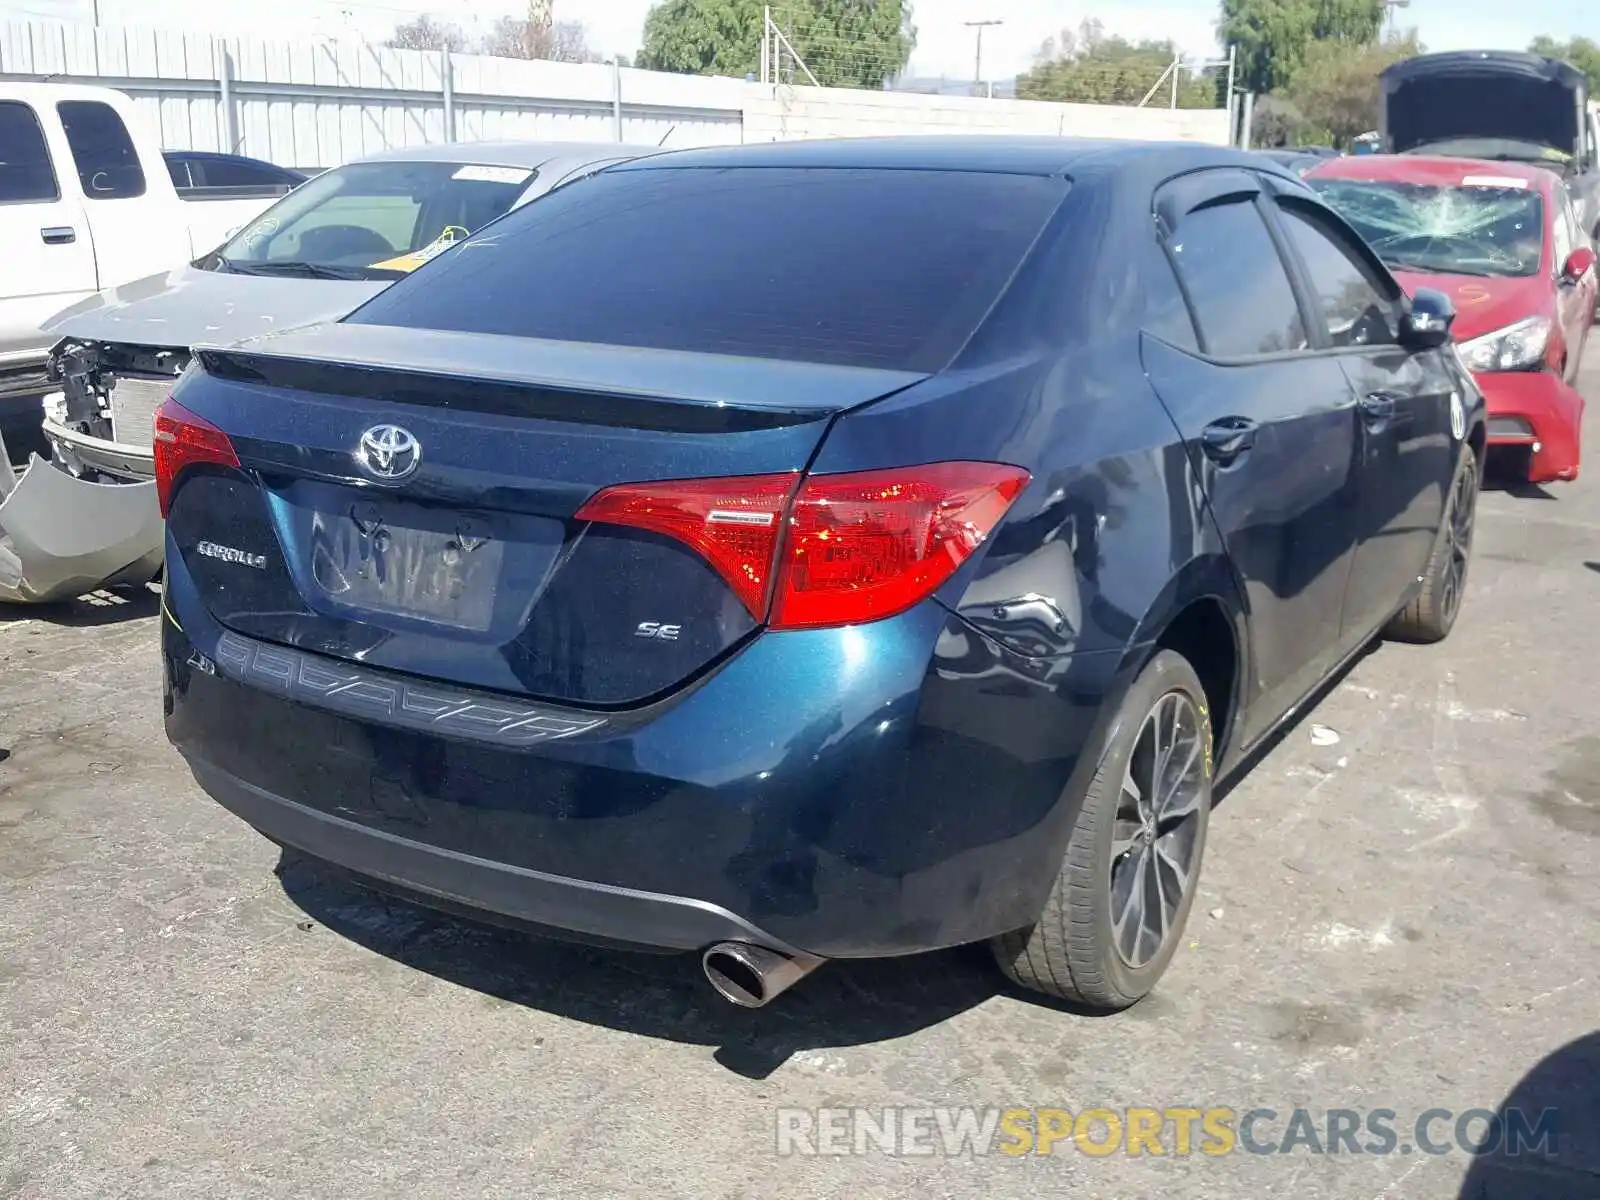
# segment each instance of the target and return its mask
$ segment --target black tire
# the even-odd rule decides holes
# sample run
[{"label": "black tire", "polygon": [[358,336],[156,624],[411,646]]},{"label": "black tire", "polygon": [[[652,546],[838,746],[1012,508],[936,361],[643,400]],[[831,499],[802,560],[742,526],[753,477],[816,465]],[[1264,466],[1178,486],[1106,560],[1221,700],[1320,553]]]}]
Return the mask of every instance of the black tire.
[{"label": "black tire", "polygon": [[[1126,1009],[1151,991],[1179,946],[1199,879],[1212,800],[1213,747],[1211,719],[1202,684],[1188,660],[1170,650],[1160,650],[1142,670],[1123,701],[1073,827],[1061,867],[1041,915],[1033,926],[991,939],[990,946],[1002,970],[1020,986],[1103,1012]],[[1124,782],[1148,757],[1147,726],[1152,717],[1170,703],[1171,711],[1192,713],[1196,756],[1192,778],[1187,770],[1181,780],[1187,814],[1165,834],[1159,813],[1128,843],[1130,796]],[[1129,955],[1115,922],[1122,884],[1142,881],[1136,854],[1155,864],[1154,886],[1177,879],[1172,859],[1160,856],[1160,844],[1181,833],[1190,848],[1186,883],[1165,924],[1165,934],[1148,955]],[[1162,788],[1146,787],[1159,806]],[[1114,854],[1114,843],[1130,847]]]},{"label": "black tire", "polygon": [[1440,642],[1452,631],[1465,595],[1479,489],[1479,461],[1470,446],[1464,446],[1444,514],[1419,592],[1386,626],[1382,636],[1394,640],[1425,644]]}]

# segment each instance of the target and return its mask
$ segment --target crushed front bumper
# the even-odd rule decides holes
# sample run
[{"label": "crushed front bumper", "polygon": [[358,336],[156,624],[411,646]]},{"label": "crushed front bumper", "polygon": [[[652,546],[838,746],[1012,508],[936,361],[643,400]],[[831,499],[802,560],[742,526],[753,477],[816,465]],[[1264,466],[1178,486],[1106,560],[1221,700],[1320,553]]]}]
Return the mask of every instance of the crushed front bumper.
[{"label": "crushed front bumper", "polygon": [[147,446],[142,447],[104,439],[72,428],[51,417],[45,417],[43,431],[51,446],[55,459],[75,474],[102,474],[130,482],[152,481],[154,474],[153,451]]},{"label": "crushed front bumper", "polygon": [[1480,372],[1473,376],[1486,398],[1489,448],[1526,447],[1530,453],[1528,480],[1532,483],[1576,480],[1581,466],[1580,432],[1585,403],[1581,394],[1558,375],[1550,371]]},{"label": "crushed front bumper", "polygon": [[0,602],[39,603],[68,599],[107,586],[144,584],[154,579],[162,567],[163,529],[153,482],[102,485],[79,479],[33,454],[20,476],[14,472],[0,442]]}]

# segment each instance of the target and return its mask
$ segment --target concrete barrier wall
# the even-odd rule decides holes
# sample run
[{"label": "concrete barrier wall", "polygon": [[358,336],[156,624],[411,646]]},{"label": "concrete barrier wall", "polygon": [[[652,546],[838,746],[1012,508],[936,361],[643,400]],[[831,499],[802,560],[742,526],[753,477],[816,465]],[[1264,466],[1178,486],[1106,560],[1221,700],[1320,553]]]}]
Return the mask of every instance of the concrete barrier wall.
[{"label": "concrete barrier wall", "polygon": [[963,134],[1022,134],[1157,140],[1179,140],[1226,144],[1228,139],[1227,114],[1222,110],[1180,110],[927,95],[794,86],[747,85],[751,89],[743,107],[745,141],[940,133]]}]

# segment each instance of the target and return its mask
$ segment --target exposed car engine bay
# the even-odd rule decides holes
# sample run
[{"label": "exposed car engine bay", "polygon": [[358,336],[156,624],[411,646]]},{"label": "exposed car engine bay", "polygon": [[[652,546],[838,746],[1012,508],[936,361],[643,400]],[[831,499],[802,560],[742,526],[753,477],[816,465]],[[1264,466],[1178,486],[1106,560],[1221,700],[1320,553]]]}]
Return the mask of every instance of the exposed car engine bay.
[{"label": "exposed car engine bay", "polygon": [[50,377],[61,385],[61,393],[47,402],[45,429],[56,463],[73,476],[95,482],[137,482],[151,479],[154,414],[188,364],[190,351],[69,339],[57,346],[50,357]]}]

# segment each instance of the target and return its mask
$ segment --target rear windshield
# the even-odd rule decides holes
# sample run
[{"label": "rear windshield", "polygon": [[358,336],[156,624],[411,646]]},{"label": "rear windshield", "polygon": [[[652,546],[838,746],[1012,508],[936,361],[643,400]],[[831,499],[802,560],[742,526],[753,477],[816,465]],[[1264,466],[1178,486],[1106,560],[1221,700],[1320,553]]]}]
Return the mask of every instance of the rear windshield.
[{"label": "rear windshield", "polygon": [[374,279],[397,278],[509,210],[537,174],[532,168],[440,162],[380,162],[348,165],[317,176],[275,204],[202,265],[210,269],[235,270],[252,274],[307,274],[309,269],[332,275]]},{"label": "rear windshield", "polygon": [[1488,276],[1533,276],[1540,268],[1544,236],[1543,197],[1523,181],[1487,178],[1480,183],[1448,186],[1386,181],[1312,178],[1311,182],[1322,198],[1360,232],[1387,265],[1398,270]]},{"label": "rear windshield", "polygon": [[606,172],[535,201],[356,311],[353,322],[919,371],[938,370],[951,360],[995,301],[1065,192],[1064,180],[1015,175],[908,170],[784,168],[656,169]]}]

